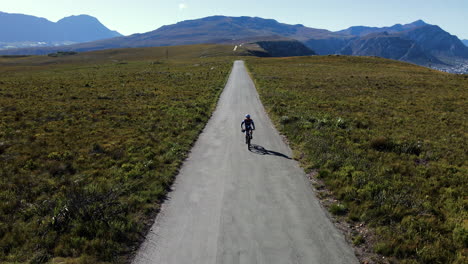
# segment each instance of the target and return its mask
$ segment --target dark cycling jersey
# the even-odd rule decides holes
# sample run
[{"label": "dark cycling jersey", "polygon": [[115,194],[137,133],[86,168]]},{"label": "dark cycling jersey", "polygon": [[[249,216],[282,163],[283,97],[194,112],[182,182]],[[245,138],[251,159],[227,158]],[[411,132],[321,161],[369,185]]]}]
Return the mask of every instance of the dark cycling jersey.
[{"label": "dark cycling jersey", "polygon": [[245,125],[245,129],[248,130],[250,130],[255,129],[255,125],[253,120],[251,119],[245,118],[247,119],[244,119],[241,123],[241,127],[242,129],[242,125]]}]

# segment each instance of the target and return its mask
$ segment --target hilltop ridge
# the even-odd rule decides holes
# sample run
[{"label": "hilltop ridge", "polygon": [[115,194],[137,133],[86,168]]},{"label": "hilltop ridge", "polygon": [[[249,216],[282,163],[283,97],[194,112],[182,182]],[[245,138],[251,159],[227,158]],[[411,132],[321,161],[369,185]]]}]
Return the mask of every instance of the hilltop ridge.
[{"label": "hilltop ridge", "polygon": [[[404,61],[421,65],[434,67],[436,65],[443,67],[463,64],[468,61],[468,48],[455,36],[448,33],[438,26],[429,24],[422,20],[418,20],[408,24],[398,24],[388,27],[374,27],[358,26],[335,32],[324,29],[317,29],[298,24],[293,25],[279,22],[277,20],[245,16],[239,17],[217,16],[212,16],[203,18],[182,21],[175,24],[163,26],[155,30],[145,33],[59,47],[1,51],[0,53],[9,55],[28,54],[46,54],[59,51],[75,51],[79,52],[115,48],[165,46],[200,44],[237,44],[262,41],[277,41],[285,39],[299,41],[319,55],[338,54],[365,56],[376,56]],[[299,48],[299,45],[291,45],[291,47]],[[282,56],[289,56],[288,54],[281,52]],[[294,49],[293,54],[300,54]]]},{"label": "hilltop ridge", "polygon": [[379,27],[358,26],[354,26],[344,30],[337,31],[337,33],[342,33],[357,36],[364,36],[372,33],[385,32],[394,33],[401,32],[406,30],[415,29],[413,28],[429,25],[427,23],[422,20],[417,20],[415,22],[403,25],[401,24],[396,24],[390,27],[383,27],[379,28]]},{"label": "hilltop ridge", "polygon": [[109,38],[123,36],[116,31],[110,30],[101,23],[97,18],[87,15],[70,16],[62,19],[55,23],[43,18],[28,15],[0,12],[0,24],[9,26],[0,27],[0,48],[28,47],[35,46],[54,46],[68,44],[88,42]]}]

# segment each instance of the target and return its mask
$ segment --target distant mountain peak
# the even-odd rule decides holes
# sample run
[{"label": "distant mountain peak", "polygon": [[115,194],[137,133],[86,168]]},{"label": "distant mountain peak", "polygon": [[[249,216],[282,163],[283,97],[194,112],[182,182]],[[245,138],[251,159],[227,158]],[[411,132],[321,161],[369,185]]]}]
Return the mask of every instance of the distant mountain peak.
[{"label": "distant mountain peak", "polygon": [[420,19],[418,20],[417,20],[412,23],[411,23],[404,25],[404,27],[409,28],[421,27],[425,26],[429,26],[432,25],[425,22],[423,21],[425,20]]},{"label": "distant mountain peak", "polygon": [[67,20],[91,20],[98,21],[98,19],[92,16],[85,14],[82,14],[78,15],[73,15],[66,17],[65,17],[58,21]]},{"label": "distant mountain peak", "polygon": [[55,43],[78,43],[110,38],[121,36],[118,32],[112,31],[103,25],[97,18],[85,14],[66,17],[55,23],[43,18],[36,17],[31,15],[15,14],[0,12],[0,25],[9,25],[9,27],[0,27],[0,42],[7,43],[12,43],[15,47],[19,43],[23,43],[31,42],[35,44],[39,43],[45,43],[49,45],[55,45]]},{"label": "distant mountain peak", "polygon": [[420,19],[421,20],[418,20],[414,22],[409,24],[409,25],[420,26],[430,25],[428,24],[424,21]]},{"label": "distant mountain peak", "polygon": [[420,19],[411,23],[405,24],[396,24],[389,28],[391,29],[395,29],[399,31],[401,31],[418,27],[431,25]]},{"label": "distant mountain peak", "polygon": [[82,14],[80,15],[74,15],[63,18],[58,21],[57,20],[57,24],[67,23],[71,23],[84,24],[84,23],[89,24],[102,25],[102,24],[98,19],[94,17],[89,15]]}]

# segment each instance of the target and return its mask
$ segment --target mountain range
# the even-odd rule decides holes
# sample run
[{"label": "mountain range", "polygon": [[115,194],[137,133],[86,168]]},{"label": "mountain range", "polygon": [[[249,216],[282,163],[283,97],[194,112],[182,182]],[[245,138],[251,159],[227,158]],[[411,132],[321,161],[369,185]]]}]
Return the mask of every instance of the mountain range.
[{"label": "mountain range", "polygon": [[120,33],[110,30],[99,22],[96,18],[86,15],[71,16],[62,19],[55,23],[43,18],[28,15],[18,14],[12,14],[0,12],[0,24],[3,25],[0,29],[0,42],[5,46],[16,47],[42,45],[60,45],[72,43],[81,43],[122,36]]},{"label": "mountain range", "polygon": [[468,40],[464,39],[466,40],[462,40],[463,43],[467,46],[468,46]]},{"label": "mountain range", "polygon": [[[199,19],[183,21],[176,24],[164,26],[150,32],[59,47],[39,48],[16,50],[0,51],[3,54],[45,54],[58,51],[86,51],[116,48],[183,45],[207,43],[229,44],[256,43],[262,42],[263,47],[281,47],[282,52],[276,54],[287,56],[285,47],[291,47],[305,51],[303,45],[309,49],[303,55],[313,54],[312,50],[318,55],[335,54],[366,56],[376,56],[409,62],[422,65],[448,65],[459,59],[468,60],[468,48],[455,36],[451,35],[436,25],[430,25],[421,20],[405,25],[398,24],[388,27],[372,27],[358,26],[335,32],[329,30],[306,27],[300,24],[294,25],[281,23],[275,20],[256,17],[240,17],[213,16]],[[269,45],[265,43],[277,40],[288,45]],[[295,55],[302,54],[292,48],[291,52]],[[291,44],[298,41],[303,44]]]},{"label": "mountain range", "polygon": [[346,31],[354,33],[357,38],[349,42],[339,53],[350,55],[371,55],[411,62],[424,65],[434,63],[439,64],[450,63],[452,58],[459,58],[468,59],[468,48],[455,36],[449,34],[437,26],[427,24],[420,20],[413,23],[405,25],[396,25],[392,27],[379,29],[373,28],[368,28],[367,32],[373,32],[363,35],[359,33],[367,30],[358,30],[351,28]]}]

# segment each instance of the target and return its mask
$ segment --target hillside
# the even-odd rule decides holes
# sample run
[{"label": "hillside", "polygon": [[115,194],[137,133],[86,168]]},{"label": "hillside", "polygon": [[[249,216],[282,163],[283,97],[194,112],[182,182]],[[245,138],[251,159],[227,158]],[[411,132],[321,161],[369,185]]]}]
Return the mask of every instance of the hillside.
[{"label": "hillside", "polygon": [[413,41],[421,46],[425,52],[437,57],[452,57],[468,59],[468,48],[455,36],[450,34],[437,26],[431,25],[427,25],[425,26],[419,27],[412,30],[406,31],[402,33],[402,36]]},{"label": "hillside", "polygon": [[468,40],[462,40],[462,42],[466,45],[464,46],[468,46]]},{"label": "hillside", "polygon": [[11,71],[18,72],[35,69],[42,70],[46,67],[49,68],[81,65],[100,64],[123,64],[136,61],[145,61],[149,63],[158,62],[161,60],[187,60],[201,58],[219,57],[246,56],[250,54],[248,48],[239,47],[235,52],[232,45],[217,45],[203,44],[201,45],[180,46],[160,47],[132,48],[126,49],[110,49],[88,52],[73,54],[65,54],[61,56],[0,56],[0,62],[1,72]]},{"label": "hillside", "polygon": [[57,45],[65,43],[80,43],[121,36],[118,32],[110,30],[100,23],[96,18],[86,15],[72,16],[64,18],[55,23],[43,18],[33,16],[18,14],[12,14],[0,12],[0,24],[9,26],[0,28],[0,43],[4,46],[15,46],[23,47],[20,45]]},{"label": "hillside", "polygon": [[422,65],[437,64],[444,64],[434,57],[424,52],[424,51],[416,42],[403,38],[398,35],[390,34],[385,32],[383,33],[378,33],[370,34],[364,37],[359,38],[350,42],[340,53],[345,55],[362,56],[376,56],[385,58],[410,62]]},{"label": "hillside", "polygon": [[79,15],[77,16],[72,16],[64,18],[60,20],[56,23],[57,29],[59,33],[59,37],[65,40],[77,42],[88,42],[101,39],[105,39],[122,36],[121,34],[116,31],[111,31],[106,27],[96,18],[91,16],[85,15]]},{"label": "hillside", "polygon": [[[351,40],[341,51],[334,52],[339,54],[356,55],[377,56],[405,61],[427,66],[436,64],[440,65],[451,64],[458,59],[468,59],[468,48],[455,36],[451,35],[439,27],[434,25],[430,25],[421,20],[409,24],[403,25],[399,24],[389,27],[378,28],[374,27],[353,27],[339,32],[353,35],[359,38]],[[373,41],[368,40],[373,39]]]},{"label": "hillside", "polygon": [[310,49],[302,43],[296,40],[276,40],[274,41],[268,40],[259,41],[245,44],[241,45],[248,50],[250,54],[260,57],[283,57],[304,56],[317,55],[314,51]]},{"label": "hillside", "polygon": [[257,86],[262,102],[281,133],[287,137],[298,159],[309,175],[325,205],[349,230],[350,239],[361,252],[369,248],[374,252],[384,255],[385,259],[361,259],[361,263],[467,263],[468,215],[466,208],[468,192],[466,148],[468,125],[466,121],[468,76],[443,73],[411,64],[378,58],[341,56],[313,56],[309,57],[273,59],[248,59],[247,64]]}]

